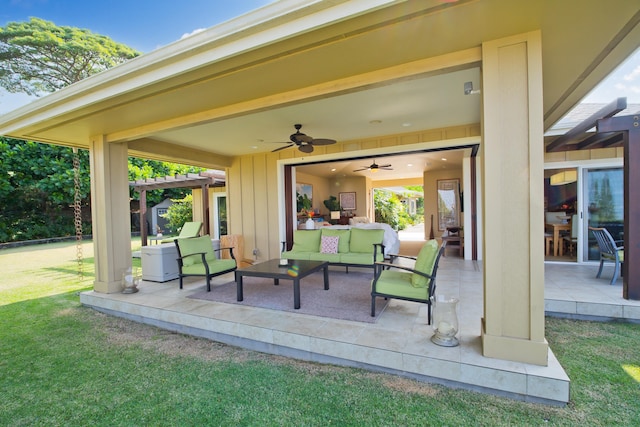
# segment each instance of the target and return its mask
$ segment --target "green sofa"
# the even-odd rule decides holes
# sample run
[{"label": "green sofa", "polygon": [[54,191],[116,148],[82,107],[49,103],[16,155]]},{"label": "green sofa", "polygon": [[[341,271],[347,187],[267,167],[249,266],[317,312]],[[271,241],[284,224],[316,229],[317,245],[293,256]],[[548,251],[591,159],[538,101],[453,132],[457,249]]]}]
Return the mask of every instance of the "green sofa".
[{"label": "green sofa", "polygon": [[282,258],[290,259],[305,260],[327,261],[332,265],[346,266],[348,271],[348,266],[369,267],[373,268],[376,261],[384,261],[384,246],[383,242],[384,230],[380,229],[361,229],[357,228],[341,229],[322,228],[315,230],[294,230],[293,248],[289,251],[283,251]]}]

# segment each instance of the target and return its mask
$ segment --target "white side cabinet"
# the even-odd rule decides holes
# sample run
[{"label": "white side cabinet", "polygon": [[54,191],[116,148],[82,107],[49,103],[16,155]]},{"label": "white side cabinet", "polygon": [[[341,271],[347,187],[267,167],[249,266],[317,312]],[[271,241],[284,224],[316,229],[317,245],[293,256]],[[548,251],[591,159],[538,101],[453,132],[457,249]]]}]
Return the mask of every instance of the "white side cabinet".
[{"label": "white side cabinet", "polygon": [[179,278],[179,272],[177,260],[178,256],[177,250],[174,243],[163,243],[165,244],[146,246],[141,248],[142,279],[146,281],[165,282]]}]

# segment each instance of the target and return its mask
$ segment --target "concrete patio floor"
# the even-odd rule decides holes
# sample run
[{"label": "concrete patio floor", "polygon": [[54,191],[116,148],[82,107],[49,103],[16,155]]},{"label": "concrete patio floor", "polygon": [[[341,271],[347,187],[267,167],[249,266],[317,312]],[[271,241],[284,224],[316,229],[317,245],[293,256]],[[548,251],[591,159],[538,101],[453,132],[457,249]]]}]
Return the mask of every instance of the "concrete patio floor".
[{"label": "concrete patio floor", "polygon": [[[137,294],[100,294],[92,291],[80,294],[82,304],[100,311],[171,330],[263,352],[324,363],[330,363],[386,372],[425,381],[500,395],[526,401],[559,404],[568,403],[570,395],[570,380],[550,349],[547,367],[483,357],[481,352],[480,329],[483,297],[481,264],[456,257],[442,257],[438,274],[437,294],[459,297],[460,346],[451,348],[435,345],[430,340],[434,330],[427,323],[427,309],[422,304],[392,300],[374,324],[340,320],[238,305],[191,299],[186,297],[204,288],[204,280],[185,280],[184,290],[179,289],[177,280],[163,283],[143,282]],[[602,279],[595,279],[596,265],[573,265],[545,264],[545,308],[549,314],[580,318],[621,319],[640,321],[640,302],[622,300],[622,280],[613,286],[609,285],[611,270],[606,268]],[[221,284],[233,280],[233,274],[215,278],[214,284]],[[369,310],[369,306],[358,309]]]}]

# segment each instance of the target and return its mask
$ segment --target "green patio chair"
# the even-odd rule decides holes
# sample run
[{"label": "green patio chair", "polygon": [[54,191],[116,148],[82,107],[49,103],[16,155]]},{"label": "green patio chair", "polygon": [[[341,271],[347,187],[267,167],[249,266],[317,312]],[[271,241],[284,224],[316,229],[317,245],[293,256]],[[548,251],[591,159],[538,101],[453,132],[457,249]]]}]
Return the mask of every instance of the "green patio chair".
[{"label": "green patio chair", "polygon": [[172,237],[162,240],[161,243],[168,243],[174,241],[175,239],[179,239],[197,237],[202,227],[202,222],[198,221],[194,221],[190,222],[185,222],[181,228],[178,237]]},{"label": "green patio chair", "polygon": [[[398,255],[393,255],[391,263],[385,262],[375,262],[375,277],[371,285],[371,316],[375,318],[376,301],[377,297],[391,298],[428,304],[428,324],[431,324],[431,312],[432,298],[435,294],[436,284],[436,275],[439,261],[445,249],[446,243],[439,247],[437,241],[433,239],[424,244],[417,257]],[[403,258],[415,260],[413,268],[392,263],[396,258]]]},{"label": "green patio chair", "polygon": [[[206,279],[207,291],[211,291],[210,278],[235,271],[237,267],[237,264],[233,252],[233,248],[222,248],[214,250],[211,238],[208,234],[200,237],[174,239],[177,249],[179,258],[177,260],[179,268],[179,277],[180,289],[183,289],[183,278],[190,276],[204,276]],[[231,259],[219,259],[216,255],[217,251],[229,250]]]}]

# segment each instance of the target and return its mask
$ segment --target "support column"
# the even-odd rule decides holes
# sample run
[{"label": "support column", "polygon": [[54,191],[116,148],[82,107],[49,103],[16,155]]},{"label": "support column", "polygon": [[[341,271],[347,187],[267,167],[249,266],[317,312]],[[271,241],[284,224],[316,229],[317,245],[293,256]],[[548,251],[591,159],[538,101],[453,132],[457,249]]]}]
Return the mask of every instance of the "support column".
[{"label": "support column", "polygon": [[105,141],[103,135],[92,138],[90,150],[92,216],[92,227],[95,263],[95,274],[94,291],[104,293],[114,293],[122,291],[121,279],[124,271],[132,266],[131,249],[131,226],[129,196],[127,143],[110,144]]},{"label": "support column", "polygon": [[544,336],[544,324],[543,173],[543,104],[541,34],[537,31],[488,42],[483,45],[483,131],[482,158],[484,162],[483,172],[484,274],[484,317],[482,321],[482,337],[483,355],[490,357],[547,366],[548,345]]},{"label": "support column", "polygon": [[614,117],[597,121],[598,132],[611,132],[620,131],[624,132],[624,261],[622,268],[623,278],[623,298],[630,300],[640,300],[640,264],[634,261],[640,259],[640,187],[636,185],[640,182],[640,115]]}]

